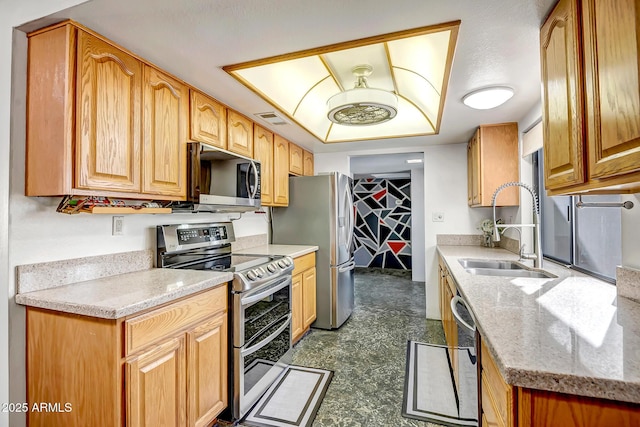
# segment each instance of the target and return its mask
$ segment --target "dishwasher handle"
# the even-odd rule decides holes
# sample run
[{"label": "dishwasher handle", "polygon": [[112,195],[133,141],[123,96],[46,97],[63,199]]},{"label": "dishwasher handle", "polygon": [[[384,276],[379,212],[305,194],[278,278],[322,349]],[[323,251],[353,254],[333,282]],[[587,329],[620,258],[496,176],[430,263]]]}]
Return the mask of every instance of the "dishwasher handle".
[{"label": "dishwasher handle", "polygon": [[[455,295],[451,300],[450,304],[452,312],[455,318],[457,323],[468,329],[472,332],[476,331],[475,323],[475,319],[472,314],[467,305],[465,300],[460,297],[461,296]],[[463,319],[461,317],[457,310],[457,304],[458,302],[466,308],[470,315],[474,324],[473,326],[469,324]]]}]

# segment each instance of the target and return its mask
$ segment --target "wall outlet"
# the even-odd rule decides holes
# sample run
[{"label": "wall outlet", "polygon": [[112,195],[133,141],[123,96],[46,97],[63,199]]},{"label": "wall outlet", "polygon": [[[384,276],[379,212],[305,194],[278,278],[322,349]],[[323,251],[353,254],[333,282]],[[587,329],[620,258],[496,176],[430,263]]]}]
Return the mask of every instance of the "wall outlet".
[{"label": "wall outlet", "polygon": [[444,213],[442,212],[433,212],[432,215],[432,222],[444,222]]},{"label": "wall outlet", "polygon": [[113,216],[112,219],[112,236],[123,235],[124,220],[124,216]]}]

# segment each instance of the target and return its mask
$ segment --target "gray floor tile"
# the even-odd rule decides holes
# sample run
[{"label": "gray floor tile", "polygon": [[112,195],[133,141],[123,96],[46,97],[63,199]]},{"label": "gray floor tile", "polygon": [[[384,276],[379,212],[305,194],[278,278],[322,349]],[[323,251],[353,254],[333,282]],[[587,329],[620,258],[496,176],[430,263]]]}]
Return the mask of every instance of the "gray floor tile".
[{"label": "gray floor tile", "polygon": [[425,296],[424,283],[412,282],[406,278],[375,273],[359,272],[356,276],[356,307],[350,319],[339,330],[327,331],[313,329],[294,349],[294,364],[334,370],[334,377],[316,417],[314,426],[374,427],[379,426],[427,426],[431,424],[401,417],[407,340],[445,344],[441,321],[425,320]]}]

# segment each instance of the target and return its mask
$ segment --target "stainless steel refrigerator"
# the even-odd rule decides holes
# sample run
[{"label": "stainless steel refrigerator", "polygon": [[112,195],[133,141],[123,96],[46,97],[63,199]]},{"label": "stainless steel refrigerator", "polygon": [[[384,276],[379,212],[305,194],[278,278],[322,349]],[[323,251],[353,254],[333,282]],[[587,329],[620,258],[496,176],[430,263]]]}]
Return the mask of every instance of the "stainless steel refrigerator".
[{"label": "stainless steel refrigerator", "polygon": [[353,232],[354,228],[353,183],[350,177],[340,173],[333,172],[322,175],[290,178],[289,206],[285,208],[274,208],[272,220],[273,233],[271,241],[275,244],[294,244],[317,245],[319,249],[316,256],[316,273],[317,277],[316,290],[317,317],[312,326],[317,328],[332,329],[340,327],[351,315],[354,305],[354,281]]}]

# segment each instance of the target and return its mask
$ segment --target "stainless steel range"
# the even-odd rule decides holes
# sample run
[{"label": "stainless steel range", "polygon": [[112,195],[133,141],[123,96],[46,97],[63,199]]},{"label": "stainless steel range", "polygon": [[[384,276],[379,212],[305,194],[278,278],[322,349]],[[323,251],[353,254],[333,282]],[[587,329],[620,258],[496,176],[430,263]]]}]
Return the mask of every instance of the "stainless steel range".
[{"label": "stainless steel range", "polygon": [[167,225],[157,227],[157,267],[167,268],[230,271],[234,273],[229,300],[229,396],[231,415],[234,420],[241,419],[291,362],[291,273],[293,269],[292,257],[273,256],[234,255],[231,251],[231,243],[235,240],[232,222],[199,224]]}]

